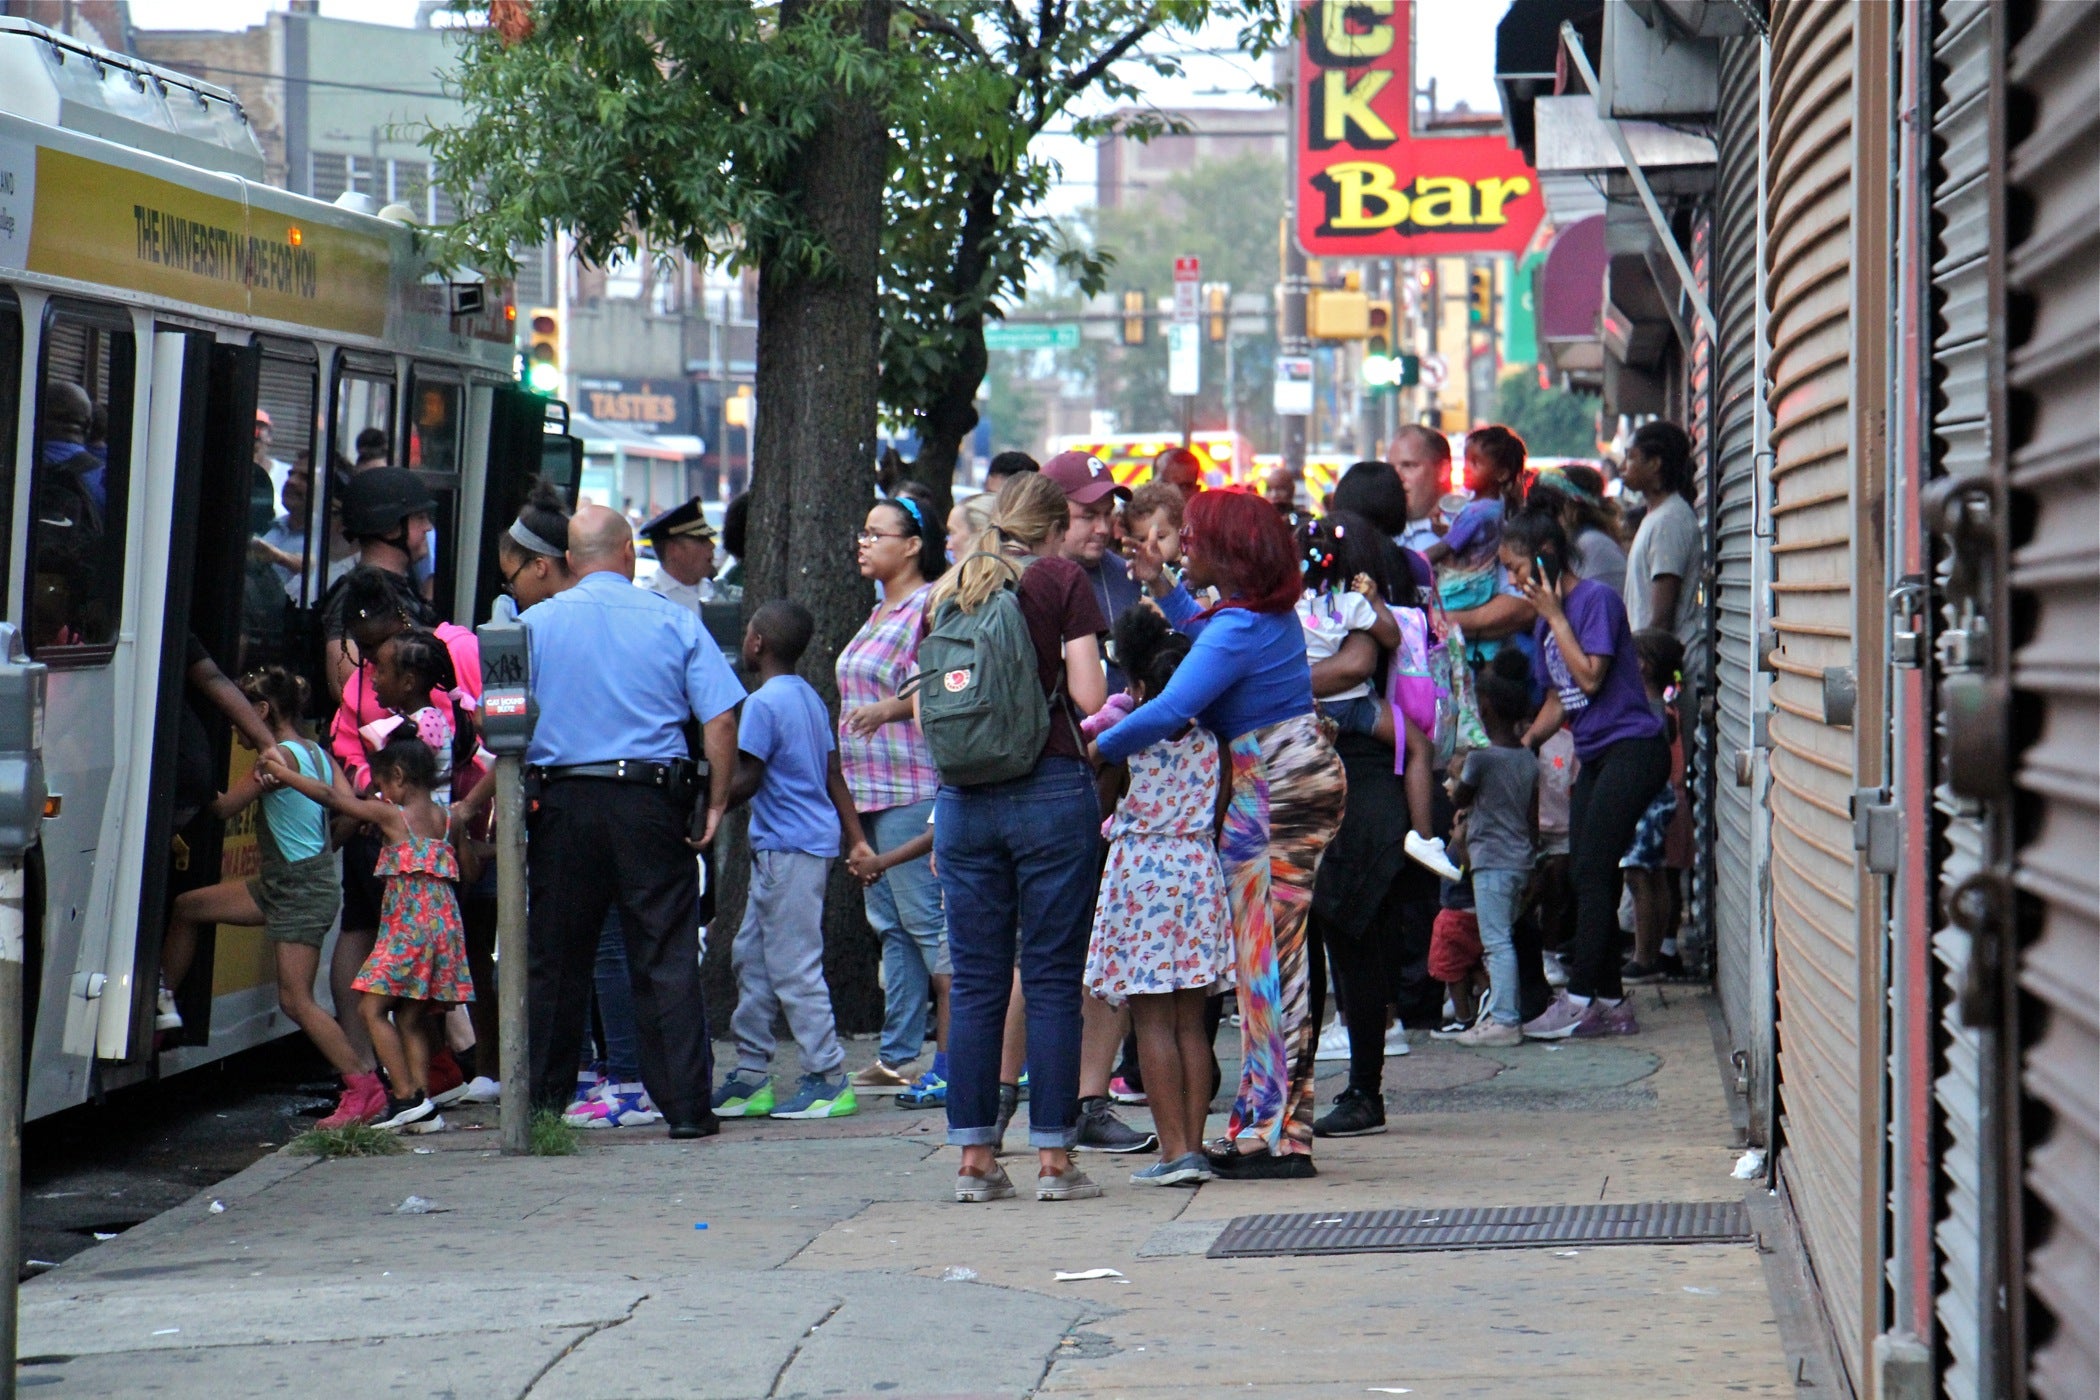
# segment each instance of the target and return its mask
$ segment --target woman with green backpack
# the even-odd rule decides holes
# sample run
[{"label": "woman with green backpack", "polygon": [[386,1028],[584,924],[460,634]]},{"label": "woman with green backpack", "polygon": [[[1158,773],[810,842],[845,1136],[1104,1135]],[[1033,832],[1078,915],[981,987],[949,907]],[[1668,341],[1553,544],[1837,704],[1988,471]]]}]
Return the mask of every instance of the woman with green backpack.
[{"label": "woman with green backpack", "polygon": [[987,530],[934,587],[913,690],[922,729],[941,781],[935,807],[935,861],[947,912],[953,973],[949,1038],[948,1142],[963,1149],[956,1200],[976,1203],[1013,1197],[1015,1188],[995,1159],[1002,1036],[1017,957],[1025,999],[1030,1079],[1030,1144],[1038,1153],[1037,1198],[1048,1201],[1090,1198],[1101,1192],[1070,1160],[1077,1129],[1081,985],[1099,868],[1100,808],[1077,722],[1103,705],[1107,690],[1097,635],[1108,627],[1085,573],[1058,553],[1069,522],[1064,491],[1039,473],[1025,473],[1003,486]]}]

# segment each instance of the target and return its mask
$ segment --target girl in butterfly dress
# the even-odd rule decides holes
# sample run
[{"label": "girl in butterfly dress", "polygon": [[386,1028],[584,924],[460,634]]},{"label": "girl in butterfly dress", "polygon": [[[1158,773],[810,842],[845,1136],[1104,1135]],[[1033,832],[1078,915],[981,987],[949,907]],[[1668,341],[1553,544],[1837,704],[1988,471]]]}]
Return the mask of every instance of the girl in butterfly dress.
[{"label": "girl in butterfly dress", "polygon": [[[1215,735],[1193,723],[1174,736],[1137,751],[1128,757],[1128,786],[1109,825],[1109,853],[1096,908],[1084,985],[1093,996],[1130,1006],[1141,1068],[1160,1143],[1160,1161],[1131,1177],[1141,1185],[1195,1184],[1212,1176],[1202,1149],[1202,1130],[1214,1084],[1205,1004],[1234,962],[1228,897],[1216,842],[1222,752]],[[1157,611],[1141,603],[1126,610],[1114,624],[1113,641],[1138,703],[1159,695],[1191,646]]]}]

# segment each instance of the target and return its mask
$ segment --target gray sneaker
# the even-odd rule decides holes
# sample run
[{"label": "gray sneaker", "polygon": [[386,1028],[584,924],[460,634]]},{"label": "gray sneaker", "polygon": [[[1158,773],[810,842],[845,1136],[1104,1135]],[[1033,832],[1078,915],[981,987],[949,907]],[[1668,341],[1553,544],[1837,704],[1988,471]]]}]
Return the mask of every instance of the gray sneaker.
[{"label": "gray sneaker", "polygon": [[1121,1154],[1155,1151],[1159,1143],[1155,1134],[1138,1131],[1123,1123],[1114,1113],[1109,1099],[1105,1096],[1081,1099],[1078,1104],[1079,1120],[1075,1148]]},{"label": "gray sneaker", "polygon": [[995,1163],[989,1172],[983,1175],[960,1173],[956,1179],[955,1198],[959,1203],[981,1203],[1014,1198],[1016,1194],[1015,1187],[1003,1169]]},{"label": "gray sneaker", "polygon": [[1061,1174],[1038,1174],[1037,1199],[1041,1201],[1058,1201],[1096,1198],[1102,1196],[1102,1188],[1075,1165],[1071,1165]]}]

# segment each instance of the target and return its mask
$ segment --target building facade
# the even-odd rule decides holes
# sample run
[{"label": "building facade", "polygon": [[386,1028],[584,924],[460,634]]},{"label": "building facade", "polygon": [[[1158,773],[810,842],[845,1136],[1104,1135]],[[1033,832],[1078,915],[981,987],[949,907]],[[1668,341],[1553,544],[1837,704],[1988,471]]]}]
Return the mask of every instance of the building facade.
[{"label": "building facade", "polygon": [[[1512,136],[1555,178],[1586,172],[1604,192],[1607,248],[1596,343],[1607,412],[1673,417],[1695,438],[1708,565],[1702,585],[1715,664],[1697,744],[1698,926],[1710,956],[1750,1135],[1799,1232],[1843,1385],[1859,1396],[2090,1397],[2100,1390],[2100,543],[2100,22],[2100,7],[2071,3],[1660,0],[1603,6],[1517,0],[1499,59]],[[1625,162],[1611,137],[1646,122],[1710,143],[1709,158]],[[1603,139],[1589,168],[1550,153],[1554,125],[1588,122]],[[1535,38],[1543,30],[1566,52],[1542,71]]]}]

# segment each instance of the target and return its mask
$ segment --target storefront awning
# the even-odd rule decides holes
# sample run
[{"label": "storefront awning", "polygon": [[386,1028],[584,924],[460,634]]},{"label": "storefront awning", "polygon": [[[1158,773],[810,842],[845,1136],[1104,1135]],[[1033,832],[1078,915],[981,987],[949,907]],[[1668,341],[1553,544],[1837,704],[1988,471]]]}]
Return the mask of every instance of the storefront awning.
[{"label": "storefront awning", "polygon": [[1604,216],[1599,213],[1560,229],[1538,274],[1535,296],[1541,354],[1558,373],[1592,382],[1604,363],[1598,318],[1604,302],[1607,259]]}]

